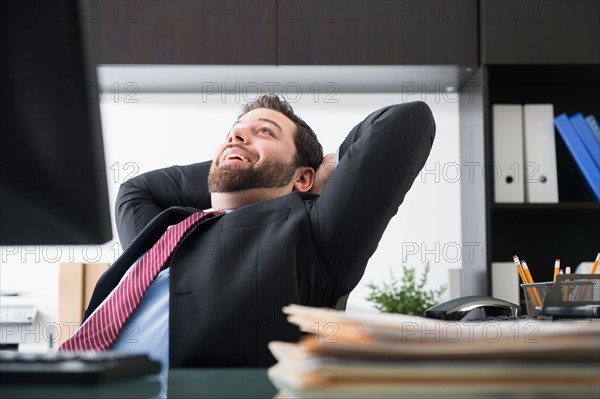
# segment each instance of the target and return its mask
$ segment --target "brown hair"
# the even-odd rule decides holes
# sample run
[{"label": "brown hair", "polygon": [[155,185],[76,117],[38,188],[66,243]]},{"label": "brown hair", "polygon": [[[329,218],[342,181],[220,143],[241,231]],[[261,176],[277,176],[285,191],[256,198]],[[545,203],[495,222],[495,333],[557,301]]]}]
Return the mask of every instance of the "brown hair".
[{"label": "brown hair", "polygon": [[316,171],[321,163],[323,156],[323,150],[313,130],[299,117],[295,114],[291,105],[285,100],[280,99],[277,95],[262,95],[257,99],[245,104],[239,117],[255,109],[264,108],[273,110],[282,113],[296,125],[297,131],[294,137],[294,141],[296,146],[296,154],[294,160],[295,166],[307,166],[312,168]]}]

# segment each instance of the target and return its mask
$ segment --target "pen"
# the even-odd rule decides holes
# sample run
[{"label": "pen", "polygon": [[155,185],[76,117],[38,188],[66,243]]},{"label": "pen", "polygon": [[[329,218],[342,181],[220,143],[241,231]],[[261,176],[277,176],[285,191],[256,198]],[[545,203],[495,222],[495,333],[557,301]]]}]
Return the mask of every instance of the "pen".
[{"label": "pen", "polygon": [[556,259],[555,261],[554,270],[554,276],[553,281],[556,282],[556,278],[559,273],[560,267],[560,259]]}]

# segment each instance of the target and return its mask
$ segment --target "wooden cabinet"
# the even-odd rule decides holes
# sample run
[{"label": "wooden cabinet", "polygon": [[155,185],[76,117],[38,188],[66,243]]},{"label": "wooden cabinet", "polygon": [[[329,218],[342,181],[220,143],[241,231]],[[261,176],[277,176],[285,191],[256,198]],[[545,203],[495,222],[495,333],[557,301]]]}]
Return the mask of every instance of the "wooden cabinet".
[{"label": "wooden cabinet", "polygon": [[209,64],[262,65],[472,65],[478,64],[477,35],[477,2],[473,0],[458,2],[387,0],[346,0],[342,1],[312,0],[276,0],[256,2],[232,0],[210,1],[183,0],[121,1],[86,1],[81,4],[82,19],[90,28],[95,57],[98,64]]},{"label": "wooden cabinet", "polygon": [[455,65],[499,64],[592,64],[600,62],[600,2],[596,0],[563,0],[541,1],[517,0],[496,1],[490,0],[451,2],[435,0],[274,0],[258,2],[233,0],[205,1],[196,0],[108,1],[85,0],[81,4],[82,21],[90,27],[97,62],[101,64],[203,64],[268,65]]},{"label": "wooden cabinet", "polygon": [[596,0],[556,0],[546,1],[512,0],[501,1],[493,0],[482,0],[480,5],[481,23],[481,46],[482,64],[591,64],[600,62],[600,2]]},{"label": "wooden cabinet", "polygon": [[86,1],[81,4],[82,21],[89,25],[94,55],[97,64],[232,64],[273,65],[277,62],[276,53],[276,13],[274,1],[267,2],[172,0],[153,0],[149,1]]},{"label": "wooden cabinet", "polygon": [[281,0],[278,27],[278,57],[280,65],[404,65],[473,65],[478,63],[477,44],[477,3],[473,1],[456,2],[387,0],[351,0],[339,1]]}]

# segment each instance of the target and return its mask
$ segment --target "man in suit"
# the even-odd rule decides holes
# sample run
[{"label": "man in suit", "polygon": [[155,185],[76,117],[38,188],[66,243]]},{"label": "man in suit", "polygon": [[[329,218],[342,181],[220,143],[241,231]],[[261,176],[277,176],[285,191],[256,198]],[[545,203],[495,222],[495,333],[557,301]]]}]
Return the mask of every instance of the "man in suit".
[{"label": "man in suit", "polygon": [[373,113],[351,131],[338,150],[339,162],[334,172],[331,166],[335,153],[323,157],[321,147],[310,127],[294,114],[290,105],[275,96],[263,96],[245,107],[211,162],[166,168],[141,175],[124,183],[119,191],[116,208],[119,236],[125,251],[99,280],[85,315],[86,319],[107,299],[133,264],[153,246],[166,229],[200,210],[211,208],[229,213],[202,224],[183,239],[126,323],[111,349],[129,351],[145,351],[175,367],[265,367],[275,362],[266,345],[273,340],[298,341],[301,333],[286,320],[281,308],[291,303],[321,307],[332,307],[356,286],[389,221],[395,214],[429,154],[435,133],[435,126],[429,107],[421,101],[387,107]]}]

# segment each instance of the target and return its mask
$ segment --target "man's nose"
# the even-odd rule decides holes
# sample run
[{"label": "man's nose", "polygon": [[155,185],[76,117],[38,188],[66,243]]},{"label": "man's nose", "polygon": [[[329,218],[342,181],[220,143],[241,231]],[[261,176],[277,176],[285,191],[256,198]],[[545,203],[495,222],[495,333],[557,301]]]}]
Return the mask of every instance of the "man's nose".
[{"label": "man's nose", "polygon": [[227,139],[227,143],[229,144],[240,143],[247,143],[248,141],[248,137],[246,133],[245,133],[240,129],[236,129],[231,131]]}]

